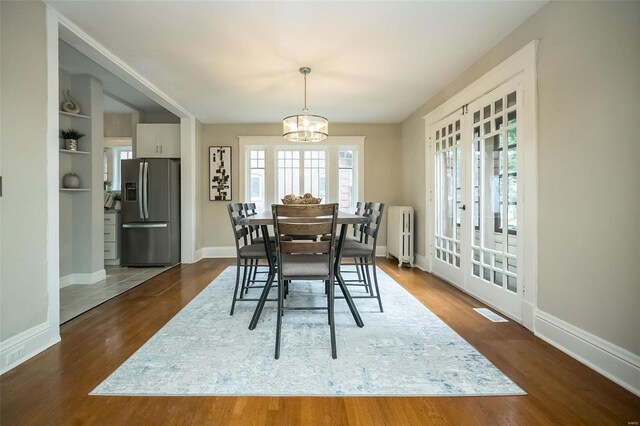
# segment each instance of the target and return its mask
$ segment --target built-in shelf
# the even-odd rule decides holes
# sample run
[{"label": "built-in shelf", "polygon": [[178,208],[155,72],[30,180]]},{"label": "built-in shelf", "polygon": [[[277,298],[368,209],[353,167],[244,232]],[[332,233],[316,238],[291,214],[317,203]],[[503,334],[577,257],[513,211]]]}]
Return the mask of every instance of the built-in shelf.
[{"label": "built-in shelf", "polygon": [[59,114],[65,116],[73,117],[78,118],[86,118],[86,119],[90,118],[90,116],[79,114],[71,113],[63,111],[59,111]]},{"label": "built-in shelf", "polygon": [[63,192],[87,192],[91,190],[87,188],[86,188],[60,188],[60,191]]},{"label": "built-in shelf", "polygon": [[92,153],[90,152],[84,151],[63,149],[59,149],[60,153],[73,154],[89,155]]}]

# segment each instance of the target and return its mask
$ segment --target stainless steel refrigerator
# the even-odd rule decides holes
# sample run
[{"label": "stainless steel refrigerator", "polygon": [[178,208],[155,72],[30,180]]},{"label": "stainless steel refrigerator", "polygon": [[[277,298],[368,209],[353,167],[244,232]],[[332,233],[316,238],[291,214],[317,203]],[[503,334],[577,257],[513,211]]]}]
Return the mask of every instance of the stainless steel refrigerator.
[{"label": "stainless steel refrigerator", "polygon": [[122,266],[160,266],[173,265],[180,262],[180,167],[179,160],[171,159],[130,159],[121,161],[122,234],[121,261]]}]

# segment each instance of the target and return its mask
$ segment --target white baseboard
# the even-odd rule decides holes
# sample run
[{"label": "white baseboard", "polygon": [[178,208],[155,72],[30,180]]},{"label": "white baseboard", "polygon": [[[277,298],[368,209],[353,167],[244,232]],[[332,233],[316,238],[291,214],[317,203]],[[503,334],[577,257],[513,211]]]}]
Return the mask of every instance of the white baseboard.
[{"label": "white baseboard", "polygon": [[414,255],[415,257],[415,261],[414,266],[415,266],[422,270],[426,272],[430,272],[428,270],[428,266],[427,257],[416,253]]},{"label": "white baseboard", "polygon": [[104,261],[104,265],[115,266],[119,266],[120,264],[120,259],[105,259]]},{"label": "white baseboard", "polygon": [[[26,361],[51,346],[60,341],[60,335],[53,331],[49,324],[45,322],[29,329],[19,334],[0,342],[0,375],[8,371]],[[9,357],[17,351],[20,353],[10,362]]]},{"label": "white baseboard", "polygon": [[219,246],[217,247],[204,247],[196,251],[196,259],[209,258],[236,258],[236,250],[235,246]]},{"label": "white baseboard", "polygon": [[640,396],[640,356],[607,341],[541,310],[536,310],[534,334],[542,339],[633,393]]},{"label": "white baseboard", "polygon": [[66,286],[78,284],[87,285],[93,284],[106,278],[106,272],[105,268],[100,270],[92,273],[76,273],[67,275],[60,278],[60,288],[66,287]]}]

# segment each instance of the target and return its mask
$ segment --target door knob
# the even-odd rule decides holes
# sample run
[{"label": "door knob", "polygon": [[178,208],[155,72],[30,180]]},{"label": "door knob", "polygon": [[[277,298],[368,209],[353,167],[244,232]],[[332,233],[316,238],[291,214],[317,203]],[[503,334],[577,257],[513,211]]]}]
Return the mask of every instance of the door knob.
[{"label": "door knob", "polygon": [[461,205],[463,206],[460,207],[458,208],[464,211],[466,210],[466,205]]}]

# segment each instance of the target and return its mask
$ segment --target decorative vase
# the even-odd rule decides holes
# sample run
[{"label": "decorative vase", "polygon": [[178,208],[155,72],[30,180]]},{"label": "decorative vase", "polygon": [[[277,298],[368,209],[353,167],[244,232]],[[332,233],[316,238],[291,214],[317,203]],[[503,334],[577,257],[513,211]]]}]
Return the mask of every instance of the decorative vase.
[{"label": "decorative vase", "polygon": [[80,179],[78,175],[72,172],[65,174],[63,178],[63,187],[66,188],[75,189],[80,188]]},{"label": "decorative vase", "polygon": [[63,103],[62,101],[61,108],[62,110],[69,113],[78,114],[80,113],[80,107],[78,103],[70,96],[70,90],[64,90],[63,94],[65,99]]},{"label": "decorative vase", "polygon": [[78,147],[78,141],[75,139],[65,139],[65,146],[67,150],[73,151],[77,151]]}]

